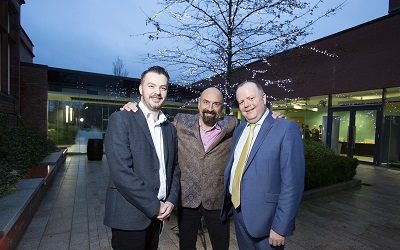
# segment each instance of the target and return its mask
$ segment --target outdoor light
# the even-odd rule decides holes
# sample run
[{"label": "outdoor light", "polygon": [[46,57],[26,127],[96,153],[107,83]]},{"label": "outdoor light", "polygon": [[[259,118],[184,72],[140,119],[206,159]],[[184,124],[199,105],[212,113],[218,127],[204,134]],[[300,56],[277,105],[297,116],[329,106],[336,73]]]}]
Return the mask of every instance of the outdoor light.
[{"label": "outdoor light", "polygon": [[66,119],[66,123],[70,122],[69,121],[69,114],[68,116],[69,107],[67,104],[65,109]]},{"label": "outdoor light", "polygon": [[72,106],[69,110],[70,114],[70,119],[68,120],[72,122],[73,116],[73,109]]},{"label": "outdoor light", "polygon": [[80,118],[80,122],[83,122],[84,120],[84,118]]},{"label": "outdoor light", "polygon": [[301,109],[303,108],[299,105],[295,104],[293,106],[294,109]]}]

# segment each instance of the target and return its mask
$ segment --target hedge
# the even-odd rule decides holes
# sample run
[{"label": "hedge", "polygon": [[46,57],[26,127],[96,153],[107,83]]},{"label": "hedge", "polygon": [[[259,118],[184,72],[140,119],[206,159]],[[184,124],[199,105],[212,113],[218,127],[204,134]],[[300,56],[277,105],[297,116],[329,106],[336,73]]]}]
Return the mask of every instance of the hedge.
[{"label": "hedge", "polygon": [[356,169],[358,165],[358,159],[341,156],[336,155],[334,151],[326,146],[324,143],[310,140],[304,140],[306,170],[305,177],[305,190],[308,190],[333,184],[350,180],[356,175]]},{"label": "hedge", "polygon": [[15,183],[26,175],[32,167],[37,166],[40,161],[47,155],[56,149],[55,144],[46,138],[22,125],[12,126],[8,124],[7,115],[0,113],[0,173],[0,198],[6,194],[13,192]]}]

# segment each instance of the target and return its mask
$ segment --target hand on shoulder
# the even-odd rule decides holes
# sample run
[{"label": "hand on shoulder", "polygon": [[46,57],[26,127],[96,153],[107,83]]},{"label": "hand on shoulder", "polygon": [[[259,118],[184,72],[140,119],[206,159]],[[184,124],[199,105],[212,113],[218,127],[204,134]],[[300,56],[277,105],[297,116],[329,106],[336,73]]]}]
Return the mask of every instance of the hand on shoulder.
[{"label": "hand on shoulder", "polygon": [[274,119],[281,118],[285,118],[285,115],[281,113],[276,111],[272,111],[272,114],[271,114]]},{"label": "hand on shoulder", "polygon": [[138,103],[135,101],[131,102],[129,102],[125,104],[121,109],[120,107],[121,112],[123,110],[136,112],[138,109]]}]

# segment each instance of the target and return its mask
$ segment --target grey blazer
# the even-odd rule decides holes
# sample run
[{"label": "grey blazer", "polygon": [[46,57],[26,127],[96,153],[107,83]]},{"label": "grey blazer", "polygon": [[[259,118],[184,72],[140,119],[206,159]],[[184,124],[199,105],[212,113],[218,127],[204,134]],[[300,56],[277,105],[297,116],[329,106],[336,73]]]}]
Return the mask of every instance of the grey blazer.
[{"label": "grey blazer", "polygon": [[[157,197],[160,185],[159,176],[159,164],[153,141],[146,121],[143,113],[139,108],[138,112],[119,111],[114,113],[110,116],[108,127],[105,138],[105,152],[110,170],[110,177],[109,184],[106,195],[104,224],[109,227],[124,230],[142,230],[150,225],[151,218],[155,216],[158,211],[160,206],[160,202]],[[167,180],[167,196],[166,201],[173,203],[176,207],[180,189],[180,171],[177,161],[177,142],[176,131],[173,125],[168,121],[161,124],[162,129]]]}]

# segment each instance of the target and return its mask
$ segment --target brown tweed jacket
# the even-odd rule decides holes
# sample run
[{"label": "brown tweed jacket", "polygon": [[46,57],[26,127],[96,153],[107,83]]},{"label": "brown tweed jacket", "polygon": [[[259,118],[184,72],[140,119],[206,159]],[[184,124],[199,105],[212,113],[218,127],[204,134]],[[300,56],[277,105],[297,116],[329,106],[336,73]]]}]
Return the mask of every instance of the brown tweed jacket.
[{"label": "brown tweed jacket", "polygon": [[201,203],[206,210],[217,210],[221,209],[223,193],[223,187],[224,171],[228,158],[230,152],[233,132],[239,121],[234,116],[226,116],[217,120],[222,132],[216,140],[207,151],[204,151],[199,129],[199,122],[200,114],[178,114],[173,120],[177,130],[178,144],[178,159],[181,172],[181,206],[191,208],[197,208]]}]

